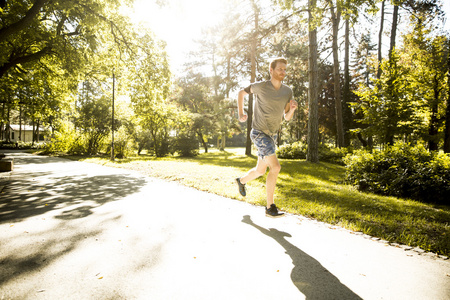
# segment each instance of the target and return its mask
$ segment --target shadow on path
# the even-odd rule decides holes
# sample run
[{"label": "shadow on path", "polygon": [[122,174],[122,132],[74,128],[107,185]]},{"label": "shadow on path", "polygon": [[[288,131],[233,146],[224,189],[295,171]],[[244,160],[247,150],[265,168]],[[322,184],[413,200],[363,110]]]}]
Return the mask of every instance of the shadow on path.
[{"label": "shadow on path", "polygon": [[[64,171],[68,160],[48,157],[27,156],[18,158],[19,165],[32,164],[42,165],[47,164],[57,164],[54,168],[39,170],[39,166],[34,171],[23,176],[19,175],[13,178],[0,196],[0,224],[14,221],[15,222],[31,217],[38,216],[54,210],[59,210],[55,218],[68,220],[82,218],[93,213],[92,209],[109,202],[119,200],[139,191],[146,183],[145,179],[125,174],[105,174],[89,175],[89,170],[84,174],[75,171],[73,175],[69,175],[58,177],[51,177],[58,174],[58,170]],[[46,180],[34,180],[43,178]]]},{"label": "shadow on path", "polygon": [[257,229],[262,233],[272,238],[277,242],[285,249],[287,254],[291,257],[294,267],[291,273],[291,278],[293,283],[304,296],[309,300],[344,299],[349,300],[358,299],[362,299],[342,283],[316,260],[286,240],[285,237],[291,237],[291,235],[273,228],[267,229],[256,224],[251,219],[249,215],[244,215],[242,222],[252,226]]},{"label": "shadow on path", "polygon": [[[121,200],[131,194],[139,192],[146,183],[145,177],[137,177],[126,174],[110,174],[106,172],[100,173],[87,169],[86,165],[59,158],[30,156],[18,153],[15,157],[18,166],[27,166],[13,171],[14,177],[0,196],[0,223],[2,230],[7,228],[11,231],[4,231],[0,237],[0,299],[3,299],[1,291],[5,285],[15,281],[19,283],[33,275],[39,276],[40,272],[52,266],[56,268],[54,276],[66,277],[72,270],[61,271],[57,267],[63,257],[83,247],[93,247],[101,254],[111,240],[93,240],[106,230],[112,228],[122,217],[119,211],[96,212],[94,209],[110,202]],[[89,264],[90,260],[99,257],[97,252],[92,252],[80,259],[72,263],[78,266]],[[39,217],[52,211],[51,218],[43,218]],[[25,220],[27,221],[18,231],[19,223]],[[18,288],[17,295],[27,292]],[[45,221],[54,218],[59,221]],[[9,227],[6,223],[13,223]]]}]

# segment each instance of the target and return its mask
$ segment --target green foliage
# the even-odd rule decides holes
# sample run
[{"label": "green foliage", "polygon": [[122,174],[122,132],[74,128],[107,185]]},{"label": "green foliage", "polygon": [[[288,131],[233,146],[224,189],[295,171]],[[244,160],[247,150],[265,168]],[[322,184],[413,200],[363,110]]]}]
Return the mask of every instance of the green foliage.
[{"label": "green foliage", "polygon": [[179,154],[181,156],[186,157],[190,157],[197,156],[199,153],[199,144],[198,140],[195,135],[181,134],[174,139],[174,141],[173,150]]},{"label": "green foliage", "polygon": [[36,143],[19,141],[15,143],[9,142],[0,141],[0,149],[40,149],[45,148],[46,144],[42,143]]},{"label": "green foliage", "polygon": [[353,151],[350,147],[348,148],[340,147],[342,148],[332,147],[324,144],[320,144],[319,147],[319,160],[322,161],[338,164],[342,165],[344,164],[343,160],[348,154],[353,152]]},{"label": "green foliage", "polygon": [[102,148],[104,139],[109,135],[111,128],[111,101],[104,96],[96,97],[94,90],[91,90],[92,95],[87,96],[79,101],[77,109],[79,113],[74,122],[76,127],[84,138],[86,150],[84,151],[89,155],[96,154]]},{"label": "green foliage", "polygon": [[405,198],[409,198],[420,201],[434,203],[449,204],[450,194],[450,154],[444,154],[430,153],[421,145],[413,147],[404,143],[396,143],[395,145],[387,147],[383,150],[370,153],[364,150],[356,151],[353,155],[349,155],[344,159],[347,168],[346,173],[346,181],[356,186],[359,190],[383,195],[387,195]]},{"label": "green foliage", "polygon": [[390,60],[383,61],[381,68],[383,72],[380,80],[377,80],[374,88],[367,86],[361,86],[357,93],[360,97],[360,102],[352,104],[357,112],[363,116],[359,121],[368,128],[361,130],[371,136],[377,136],[382,143],[393,144],[395,139],[405,134],[411,134],[415,129],[414,124],[418,123],[414,118],[411,103],[409,96],[405,91],[409,89],[409,83],[406,77],[408,72],[404,65],[399,63],[400,58],[394,50]]},{"label": "green foliage", "polygon": [[63,152],[61,153],[67,152],[72,148],[74,143],[76,139],[77,133],[72,123],[68,121],[63,122],[59,122],[57,127],[54,131],[51,137],[50,142],[46,143],[45,148],[45,153],[58,153]]},{"label": "green foliage", "polygon": [[[131,137],[124,126],[122,126],[115,132],[114,137],[114,154],[116,158],[120,158],[120,159],[128,157],[132,152],[132,150],[133,150]],[[108,144],[107,151],[107,153],[110,154],[111,148]]]},{"label": "green foliage", "polygon": [[[307,151],[307,145],[301,141],[290,144],[286,144],[279,147],[276,152],[279,158],[290,159],[306,159]],[[343,158],[348,154],[350,150],[346,148],[340,148],[330,147],[322,143],[319,147],[319,160],[339,164],[343,164]]]},{"label": "green foliage", "polygon": [[72,142],[70,143],[69,148],[67,151],[68,154],[75,155],[85,155],[89,154],[87,151],[87,147],[85,146],[89,143],[86,141],[86,137],[77,133],[77,134]]},{"label": "green foliage", "polygon": [[291,144],[285,144],[277,148],[276,153],[279,158],[290,159],[306,159],[307,150],[307,146],[305,143],[298,141],[300,142],[295,142]]}]

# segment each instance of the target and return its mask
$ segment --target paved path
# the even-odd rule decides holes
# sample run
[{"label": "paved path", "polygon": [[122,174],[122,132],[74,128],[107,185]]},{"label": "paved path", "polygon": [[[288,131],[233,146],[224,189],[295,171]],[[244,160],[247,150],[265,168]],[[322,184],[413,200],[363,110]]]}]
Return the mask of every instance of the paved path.
[{"label": "paved path", "polygon": [[265,218],[263,208],[187,188],[174,183],[146,177],[130,171],[62,159],[11,152],[15,159],[15,168],[7,185],[0,196],[0,299],[394,299],[447,300],[450,294],[450,262],[383,244],[358,235],[298,216],[290,216],[280,219]]}]

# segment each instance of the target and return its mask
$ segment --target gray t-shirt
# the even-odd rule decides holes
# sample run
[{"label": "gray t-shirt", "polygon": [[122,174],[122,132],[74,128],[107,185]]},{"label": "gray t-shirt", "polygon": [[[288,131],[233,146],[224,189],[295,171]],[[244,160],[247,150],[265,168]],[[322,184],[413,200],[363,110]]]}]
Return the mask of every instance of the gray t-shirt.
[{"label": "gray t-shirt", "polygon": [[252,128],[263,132],[271,136],[276,134],[280,127],[283,117],[286,104],[293,98],[293,93],[291,88],[284,84],[282,84],[279,90],[275,89],[270,80],[251,84],[251,88],[254,95],[255,93],[254,110],[252,124]]}]

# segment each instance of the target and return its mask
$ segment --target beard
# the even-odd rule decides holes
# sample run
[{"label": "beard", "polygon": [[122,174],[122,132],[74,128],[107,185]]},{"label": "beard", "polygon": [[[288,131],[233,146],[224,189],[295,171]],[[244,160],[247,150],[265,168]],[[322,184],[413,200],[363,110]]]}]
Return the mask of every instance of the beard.
[{"label": "beard", "polygon": [[283,80],[285,76],[286,75],[273,74],[274,79],[275,79],[279,81],[283,81]]}]

